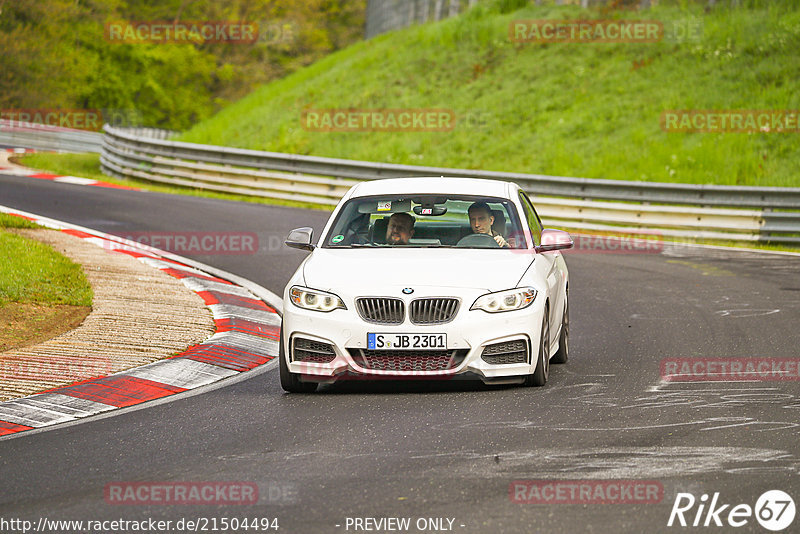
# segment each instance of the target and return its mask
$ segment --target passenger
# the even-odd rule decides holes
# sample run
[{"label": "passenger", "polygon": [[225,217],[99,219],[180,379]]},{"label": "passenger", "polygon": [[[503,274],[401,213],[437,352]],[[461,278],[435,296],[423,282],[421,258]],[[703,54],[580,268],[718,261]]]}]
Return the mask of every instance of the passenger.
[{"label": "passenger", "polygon": [[492,225],[494,222],[494,217],[491,212],[491,209],[486,202],[479,201],[472,204],[468,209],[469,220],[472,231],[477,234],[487,234],[493,237],[500,247],[510,247],[510,244],[499,234],[492,230]]},{"label": "passenger", "polygon": [[386,243],[392,245],[408,245],[410,239],[414,234],[414,230],[415,218],[410,214],[403,212],[397,212],[392,215],[389,220],[386,233]]}]

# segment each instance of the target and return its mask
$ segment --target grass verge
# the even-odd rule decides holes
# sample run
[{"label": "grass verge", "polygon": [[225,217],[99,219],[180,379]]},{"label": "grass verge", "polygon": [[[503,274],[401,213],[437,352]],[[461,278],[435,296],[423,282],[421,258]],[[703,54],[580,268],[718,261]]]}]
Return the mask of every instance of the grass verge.
[{"label": "grass verge", "polygon": [[93,293],[81,267],[50,247],[36,240],[15,233],[15,229],[36,228],[35,224],[19,217],[0,213],[0,257],[4,258],[0,276],[0,352],[44,341],[79,325],[91,310]]}]

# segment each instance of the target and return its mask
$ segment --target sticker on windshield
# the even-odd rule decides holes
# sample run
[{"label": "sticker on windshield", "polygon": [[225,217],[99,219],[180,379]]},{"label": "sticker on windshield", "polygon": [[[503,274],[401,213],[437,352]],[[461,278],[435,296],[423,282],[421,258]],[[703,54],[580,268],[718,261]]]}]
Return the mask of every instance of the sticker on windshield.
[{"label": "sticker on windshield", "polygon": [[344,235],[339,234],[339,235],[334,236],[331,240],[331,242],[335,244],[340,242],[344,239]]},{"label": "sticker on windshield", "polygon": [[382,202],[378,202],[377,205],[377,211],[391,211],[391,207],[392,203],[391,201],[386,201]]}]

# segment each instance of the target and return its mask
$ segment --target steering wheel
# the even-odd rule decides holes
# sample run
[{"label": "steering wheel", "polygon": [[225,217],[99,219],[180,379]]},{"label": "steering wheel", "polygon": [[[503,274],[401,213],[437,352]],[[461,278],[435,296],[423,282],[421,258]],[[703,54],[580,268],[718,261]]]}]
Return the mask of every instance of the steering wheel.
[{"label": "steering wheel", "polygon": [[474,234],[468,235],[459,240],[455,246],[458,248],[500,248],[500,246],[490,234],[475,233]]}]

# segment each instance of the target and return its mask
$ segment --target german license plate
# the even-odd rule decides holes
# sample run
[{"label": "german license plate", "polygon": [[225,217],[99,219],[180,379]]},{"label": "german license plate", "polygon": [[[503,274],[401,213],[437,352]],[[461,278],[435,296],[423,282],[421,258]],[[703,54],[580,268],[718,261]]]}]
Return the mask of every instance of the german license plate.
[{"label": "german license plate", "polygon": [[371,350],[389,349],[390,350],[416,350],[447,349],[446,334],[424,334],[368,333],[367,348]]}]

